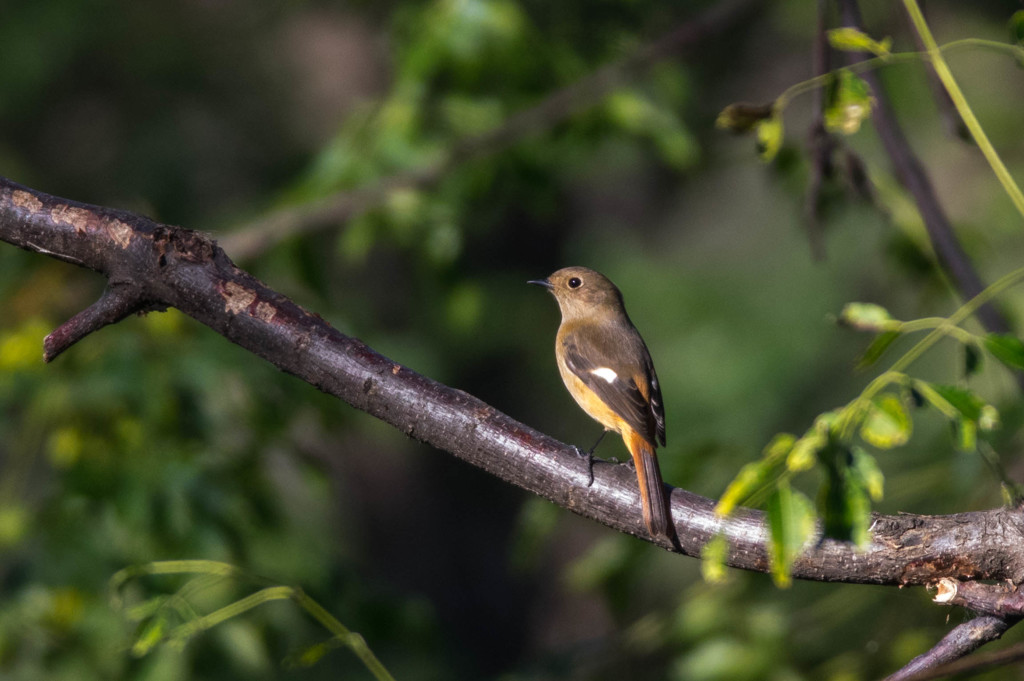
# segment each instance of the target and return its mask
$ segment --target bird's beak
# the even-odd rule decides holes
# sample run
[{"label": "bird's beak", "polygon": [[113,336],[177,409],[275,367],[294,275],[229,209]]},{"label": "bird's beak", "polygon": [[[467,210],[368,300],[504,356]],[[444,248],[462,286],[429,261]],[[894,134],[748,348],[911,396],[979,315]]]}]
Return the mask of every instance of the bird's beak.
[{"label": "bird's beak", "polygon": [[538,280],[530,280],[526,283],[541,286],[550,290],[552,290],[554,287],[552,283],[546,279],[542,279]]}]

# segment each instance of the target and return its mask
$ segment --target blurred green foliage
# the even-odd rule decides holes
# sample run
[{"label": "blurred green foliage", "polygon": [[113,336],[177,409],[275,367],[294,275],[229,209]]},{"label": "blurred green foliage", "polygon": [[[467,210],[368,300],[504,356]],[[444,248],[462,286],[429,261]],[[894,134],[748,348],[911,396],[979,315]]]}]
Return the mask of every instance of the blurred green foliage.
[{"label": "blurred green foliage", "polygon": [[[937,384],[913,376],[907,369],[941,340],[951,339],[964,346],[964,380],[978,371],[985,352],[1014,372],[1024,369],[1024,342],[1011,333],[976,334],[960,326],[981,308],[1024,280],[1024,269],[1015,269],[972,295],[954,314],[903,322],[893,318],[885,308],[875,303],[848,303],[838,318],[840,325],[877,334],[857,365],[862,369],[874,366],[900,336],[917,331],[930,331],[867,385],[857,397],[841,408],[823,412],[803,437],[778,434],[764,450],[761,460],[744,466],[718,502],[717,513],[727,515],[741,504],[755,504],[765,496],[772,576],[779,587],[791,584],[790,567],[815,534],[815,521],[820,513],[824,536],[865,546],[870,542],[871,504],[883,498],[884,475],[865,445],[882,452],[907,445],[913,431],[913,406],[929,405],[949,420],[957,450],[983,457],[1002,481],[1007,500],[1021,499],[1021,486],[1008,476],[986,441],[999,426],[998,410],[969,387]],[[754,132],[762,161],[776,158],[783,141],[781,115],[793,96],[818,89],[820,116],[812,158],[816,168],[815,189],[809,200],[820,202],[820,180],[834,172],[833,155],[844,146],[839,136],[855,135],[877,102],[867,82],[853,73],[902,61],[925,60],[933,68],[949,100],[1019,214],[1024,220],[1024,196],[984,132],[942,54],[967,45],[1004,53],[1021,63],[1024,51],[1016,44],[972,39],[938,46],[916,0],[905,0],[906,9],[924,51],[891,53],[892,38],[879,41],[851,27],[827,30],[828,43],[837,50],[868,53],[876,55],[790,86],[769,105],[729,104],[718,116],[715,126],[742,134]],[[790,488],[792,475],[814,468],[823,472],[825,478],[819,490],[818,514],[806,496]],[[705,573],[707,579],[720,580],[725,560],[724,538],[720,537],[704,550]],[[935,246],[935,259],[965,259],[965,255]],[[973,272],[970,262],[946,262],[944,269]],[[914,153],[893,149],[898,145],[888,144],[890,154]],[[937,225],[929,227],[929,235],[943,230]],[[858,157],[844,149],[848,159]]]},{"label": "blurred green foliage", "polygon": [[[335,649],[310,667],[285,664],[329,635],[291,602],[267,603],[177,646],[158,642],[145,657],[131,655],[143,631],[110,604],[109,579],[126,566],[161,560],[212,559],[305,591],[367,644],[397,679],[867,679],[882,676],[933,644],[951,625],[919,590],[798,583],[776,591],[769,576],[725,572],[724,583],[703,583],[698,560],[680,560],[528,497],[287,377],[174,311],[133,318],[90,336],[47,367],[40,362],[42,337],[97,297],[103,283],[93,274],[6,246],[0,253],[0,677],[14,679],[371,678],[353,654]],[[666,396],[669,447],[661,454],[666,481],[716,498],[777,432],[807,433],[819,414],[852,400],[875,375],[854,368],[870,341],[830,322],[849,301],[871,301],[903,319],[950,315],[959,305],[938,273],[914,206],[892,178],[868,120],[847,141],[864,159],[878,205],[852,201],[840,175],[829,182],[824,262],[813,262],[801,220],[808,166],[801,149],[808,99],[790,101],[772,165],[753,162],[748,142],[714,130],[715,117],[729,101],[768,101],[807,76],[814,22],[809,2],[779,0],[686,55],[651,68],[591,107],[530,134],[500,153],[456,162],[435,187],[401,190],[342,226],[282,244],[245,265],[274,287],[408,367],[479,396],[503,411],[567,442],[589,444],[597,433],[562,388],[551,356],[557,313],[549,300],[523,284],[569,263],[593,266],[617,281],[654,357]],[[138,210],[164,221],[225,234],[260,216],[441,162],[453,148],[693,17],[677,3],[612,0],[433,0],[425,2],[144,3],[41,0],[6,7],[0,33],[0,172],[24,184],[68,198]],[[884,69],[896,107],[978,269],[989,282],[1017,266],[1024,255],[1014,210],[973,149],[945,136],[917,63]],[[884,475],[883,512],[940,513],[1000,504],[1000,481],[980,457],[956,451],[941,413],[915,413],[913,439],[862,467],[865,494]],[[1019,393],[999,362],[984,361],[967,377],[961,346],[939,344],[915,365],[915,377],[954,389],[967,387],[998,408],[1003,426],[990,440],[1011,476],[1020,471]],[[1020,149],[1021,72],[1005,57],[963,51],[949,61],[998,150]],[[1006,7],[931,2],[929,19],[940,41],[966,36],[1006,41]],[[862,3],[877,36],[893,36],[893,51],[914,49],[890,3]],[[798,479],[770,502],[799,521],[822,480]],[[870,434],[900,440],[900,410],[880,397]],[[139,600],[176,593],[185,581],[156,576],[132,585]],[[242,594],[225,585],[191,601],[199,614]],[[1024,297],[1014,289],[999,301],[1013,320],[1024,312]],[[992,338],[989,352],[1018,356],[1012,341]],[[855,80],[835,100],[864,103]],[[609,439],[598,455],[622,458],[622,447]],[[1020,153],[1006,153],[1011,172],[1021,178]],[[888,338],[890,354],[907,350],[905,338]],[[782,537],[774,550],[791,555],[794,539]]]}]

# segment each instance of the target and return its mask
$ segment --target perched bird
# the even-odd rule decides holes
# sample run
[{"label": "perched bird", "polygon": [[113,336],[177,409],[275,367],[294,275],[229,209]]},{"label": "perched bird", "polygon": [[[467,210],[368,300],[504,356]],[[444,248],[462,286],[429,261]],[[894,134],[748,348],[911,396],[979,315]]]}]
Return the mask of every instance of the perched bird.
[{"label": "perched bird", "polygon": [[610,280],[594,270],[583,267],[568,267],[557,271],[545,279],[528,281],[548,289],[554,296],[560,308],[562,320],[556,336],[555,353],[560,374],[570,394],[587,414],[604,426],[605,430],[619,433],[632,457],[637,474],[645,525],[652,536],[674,537],[656,453],[657,444],[665,445],[665,422],[661,391],[650,354],[642,338],[627,315],[620,291]]}]

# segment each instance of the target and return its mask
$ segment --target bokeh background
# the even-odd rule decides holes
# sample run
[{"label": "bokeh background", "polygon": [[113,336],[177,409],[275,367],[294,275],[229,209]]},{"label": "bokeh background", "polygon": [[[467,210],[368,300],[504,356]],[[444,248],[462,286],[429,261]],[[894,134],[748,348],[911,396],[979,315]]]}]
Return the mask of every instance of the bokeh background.
[{"label": "bokeh background", "polygon": [[[371,677],[348,650],[335,650],[310,667],[295,657],[328,634],[290,602],[269,603],[178,645],[158,645],[141,658],[130,652],[141,627],[110,604],[109,581],[118,569],[155,560],[224,560],[276,583],[299,586],[356,632],[398,679],[832,679],[871,679],[900,667],[968,615],[933,606],[924,590],[800,583],[781,591],[766,576],[731,572],[725,585],[702,582],[699,565],[579,518],[416,442],[273,368],[175,311],[132,318],[91,336],[49,366],[41,364],[41,338],[100,294],[100,276],[0,244],[0,677],[7,679],[314,679]],[[846,301],[876,301],[903,319],[952,313],[959,301],[934,266],[914,204],[895,179],[869,122],[845,142],[865,161],[875,201],[860,199],[841,176],[828,185],[820,229],[824,258],[813,257],[804,207],[811,94],[786,109],[786,146],[772,165],[759,162],[753,140],[715,130],[715,115],[731,101],[766,102],[810,75],[817,3],[767,0],[679,57],[653,64],[598,101],[491,152],[456,162],[433,186],[391,192],[369,210],[248,255],[240,264],[340,329],[415,370],[465,391],[566,442],[588,447],[598,433],[559,383],[552,351],[558,316],[552,299],[524,283],[570,263],[595,267],[618,283],[655,359],[666,397],[669,444],[661,456],[666,481],[714,498],[778,431],[802,433],[818,414],[853,399],[875,373],[853,370],[869,339],[833,323]],[[132,210],[228,239],[268,215],[435,163],[447,149],[647,45],[714,4],[631,0],[238,1],[35,0],[3,3],[0,38],[0,174],[54,195]],[[949,135],[919,63],[882,70],[894,105],[973,261],[988,282],[1020,265],[1024,252],[1020,220],[975,147]],[[979,457],[955,452],[942,420],[923,416],[909,446],[879,456],[887,486],[880,512],[940,513],[992,507],[1002,502],[998,479]],[[1024,73],[1007,55],[967,49],[949,57],[973,107],[1016,178],[1024,178]],[[1018,2],[928,2],[928,17],[940,42],[969,37],[1008,41],[1007,21]],[[997,451],[1011,474],[1020,473],[1019,396],[1012,378],[991,362],[969,384],[1003,411]],[[899,3],[864,2],[869,31],[907,51],[915,48]],[[913,367],[919,376],[952,383],[964,380],[959,350],[942,345]],[[206,612],[248,592],[229,582],[194,595],[194,607]],[[131,585],[133,603],[175,592],[182,580],[152,578]],[[1024,299],[1015,291],[1000,301],[1016,321]],[[611,437],[598,454],[626,456]],[[812,496],[820,481],[813,473],[799,483]]]}]

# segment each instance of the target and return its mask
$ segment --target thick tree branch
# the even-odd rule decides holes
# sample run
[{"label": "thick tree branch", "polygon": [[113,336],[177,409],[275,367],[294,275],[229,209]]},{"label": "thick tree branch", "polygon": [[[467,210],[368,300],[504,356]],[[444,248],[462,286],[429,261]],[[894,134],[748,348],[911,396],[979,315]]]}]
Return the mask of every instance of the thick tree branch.
[{"label": "thick tree branch", "polygon": [[1018,619],[1024,616],[1024,594],[1017,587],[1007,583],[1001,584],[991,584],[971,581],[965,582],[944,578],[937,583],[937,592],[934,598],[935,602],[950,605],[958,605],[980,614],[990,615],[1004,619]]},{"label": "thick tree branch", "polygon": [[[194,231],[159,224],[141,216],[56,198],[0,178],[0,240],[92,269],[107,276],[113,290],[129,285],[131,294],[114,293],[64,336],[77,338],[138,307],[173,306],[283,370],[423,441],[576,513],[652,542],[643,528],[634,474],[624,466],[597,466],[593,486],[587,487],[588,467],[572,448],[516,421],[473,396],[441,384],[383,356],[356,339],[344,335],[234,265],[214,241]],[[875,518],[872,542],[864,551],[831,539],[816,539],[793,567],[794,576],[801,579],[899,585],[928,585],[942,578],[1024,580],[1024,519],[1015,508],[941,516],[895,515]],[[714,501],[680,489],[672,489],[670,504],[682,552],[697,557],[707,541],[721,531],[729,540],[728,564],[739,568],[767,571],[766,528],[761,513],[744,509],[725,522],[714,513]],[[55,350],[68,345],[55,341]]]},{"label": "thick tree branch", "polygon": [[537,132],[548,130],[579,112],[598,103],[607,95],[654,65],[722,32],[734,25],[759,4],[761,0],[728,0],[712,4],[703,14],[678,26],[657,40],[642,46],[627,57],[598,69],[568,86],[551,94],[532,107],[514,114],[491,131],[459,141],[438,160],[428,166],[396,173],[374,184],[343,192],[309,203],[279,209],[223,237],[221,242],[225,250],[240,261],[252,258],[285,239],[332,228],[380,204],[394,191],[400,189],[424,189],[436,184],[461,163],[497,153]]}]

